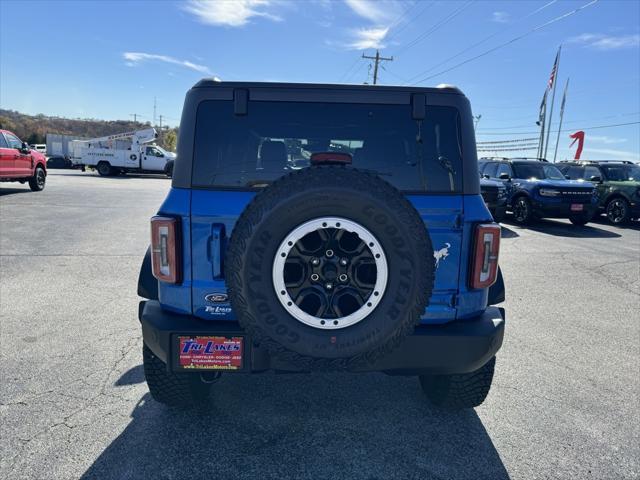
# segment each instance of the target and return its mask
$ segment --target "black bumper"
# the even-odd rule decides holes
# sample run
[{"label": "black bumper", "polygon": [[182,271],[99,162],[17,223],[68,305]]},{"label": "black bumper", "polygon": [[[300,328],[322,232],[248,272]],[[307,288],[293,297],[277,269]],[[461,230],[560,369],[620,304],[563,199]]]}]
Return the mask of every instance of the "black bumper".
[{"label": "black bumper", "polygon": [[[406,338],[396,350],[372,364],[352,369],[359,372],[376,371],[399,374],[416,374],[421,373],[440,374],[467,373],[478,369],[491,359],[501,347],[504,334],[505,317],[504,308],[488,307],[483,315],[473,319],[461,320],[443,325],[421,326],[416,327],[414,334]],[[145,344],[161,359],[166,363],[169,370],[176,369],[176,339],[178,335],[200,335],[245,336],[245,355],[243,373],[249,373],[269,370],[299,372],[301,368],[273,356],[260,345],[254,344],[237,323],[204,321],[194,317],[172,313],[162,309],[158,301],[140,301],[139,314]]]},{"label": "black bumper", "polygon": [[571,203],[548,203],[537,201],[533,201],[532,205],[534,213],[540,217],[549,218],[569,218],[573,216],[585,214],[592,217],[597,212],[598,206],[595,204],[583,204],[583,211],[571,211]]}]

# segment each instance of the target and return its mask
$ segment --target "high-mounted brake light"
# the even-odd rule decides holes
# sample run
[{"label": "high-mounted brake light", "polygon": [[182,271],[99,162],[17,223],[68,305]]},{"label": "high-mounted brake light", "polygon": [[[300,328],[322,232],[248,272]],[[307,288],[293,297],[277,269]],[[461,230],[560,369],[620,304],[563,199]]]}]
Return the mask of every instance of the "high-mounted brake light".
[{"label": "high-mounted brake light", "polygon": [[490,224],[481,224],[476,226],[475,239],[475,244],[470,283],[470,287],[476,289],[487,288],[495,283],[497,276],[501,229],[498,224],[492,223]]},{"label": "high-mounted brake light", "polygon": [[152,268],[153,274],[158,280],[170,283],[181,283],[180,242],[180,224],[178,219],[169,217],[156,216],[151,219],[151,240]]}]

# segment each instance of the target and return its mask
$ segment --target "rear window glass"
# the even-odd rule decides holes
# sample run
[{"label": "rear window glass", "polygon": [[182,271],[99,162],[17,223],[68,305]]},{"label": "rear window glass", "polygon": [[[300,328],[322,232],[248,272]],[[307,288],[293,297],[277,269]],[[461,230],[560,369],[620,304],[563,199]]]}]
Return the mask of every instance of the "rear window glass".
[{"label": "rear window glass", "polygon": [[377,105],[332,103],[250,102],[248,116],[235,116],[232,101],[205,101],[198,108],[196,128],[192,185],[204,187],[238,188],[242,189],[262,187],[288,172],[308,167],[313,153],[334,151],[351,154],[353,167],[374,171],[402,191],[457,193],[462,189],[462,162],[459,129],[459,112],[453,107],[428,106],[425,120],[419,121],[411,119],[411,105]]}]

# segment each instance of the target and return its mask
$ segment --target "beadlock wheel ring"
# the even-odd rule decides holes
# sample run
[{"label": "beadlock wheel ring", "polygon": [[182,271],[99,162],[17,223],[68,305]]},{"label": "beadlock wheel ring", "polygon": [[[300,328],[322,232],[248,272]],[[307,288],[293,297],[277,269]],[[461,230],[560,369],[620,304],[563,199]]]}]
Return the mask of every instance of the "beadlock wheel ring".
[{"label": "beadlock wheel ring", "polygon": [[[379,241],[368,229],[354,221],[339,217],[321,217],[304,223],[292,230],[281,243],[274,258],[272,276],[275,293],[283,307],[291,316],[302,323],[317,329],[330,330],[345,328],[359,323],[373,312],[384,296],[388,279],[388,267],[385,253]],[[310,297],[318,306],[318,312],[312,314],[302,308]],[[290,270],[300,271],[299,278],[291,281]],[[313,236],[312,249],[304,244]],[[343,308],[338,304],[342,301],[350,308]],[[347,315],[341,315],[342,310],[347,310]],[[372,277],[375,266],[375,281]],[[365,271],[367,275],[361,275],[360,271]],[[354,309],[356,303],[361,304]]]}]

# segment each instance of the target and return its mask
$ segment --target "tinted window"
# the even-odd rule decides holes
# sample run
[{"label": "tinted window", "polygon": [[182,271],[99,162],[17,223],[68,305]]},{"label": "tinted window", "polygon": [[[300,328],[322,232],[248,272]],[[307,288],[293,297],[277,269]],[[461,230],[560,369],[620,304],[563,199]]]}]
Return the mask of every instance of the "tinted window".
[{"label": "tinted window", "polygon": [[589,180],[593,177],[602,177],[602,176],[598,168],[593,166],[586,166],[585,169],[583,178],[586,180]]},{"label": "tinted window", "polygon": [[462,168],[458,111],[448,107],[428,107],[425,121],[418,121],[411,119],[411,105],[375,105],[328,103],[250,102],[247,116],[234,115],[232,101],[206,101],[198,109],[195,140],[195,155],[192,180],[194,186],[213,186],[247,188],[263,186],[293,169],[305,168],[313,153],[333,151],[351,154],[354,167],[374,171],[398,188],[407,191],[456,192],[462,189]]},{"label": "tinted window", "polygon": [[487,175],[492,178],[495,178],[498,166],[498,163],[494,162],[490,162],[492,163],[487,164],[483,172],[484,175]]},{"label": "tinted window", "polygon": [[564,175],[556,167],[552,165],[541,162],[539,163],[530,162],[524,163],[514,163],[513,166],[516,178],[527,179],[533,178],[538,179],[565,179]]},{"label": "tinted window", "polygon": [[498,163],[498,168],[496,173],[496,177],[500,177],[501,174],[508,174],[510,178],[511,177],[513,176],[511,169],[511,167],[506,163]]},{"label": "tinted window", "polygon": [[9,146],[9,148],[21,149],[22,147],[22,142],[14,135],[9,133],[5,133],[5,136]]},{"label": "tinted window", "polygon": [[602,168],[606,175],[608,180],[613,181],[626,181],[631,180],[640,181],[640,167],[633,165],[604,165],[600,168]]},{"label": "tinted window", "polygon": [[8,148],[8,144],[5,139],[3,134],[0,131],[0,148]]},{"label": "tinted window", "polygon": [[562,171],[565,175],[569,176],[570,179],[576,180],[585,178],[584,175],[584,168],[580,166],[570,166],[567,168],[566,166]]}]

